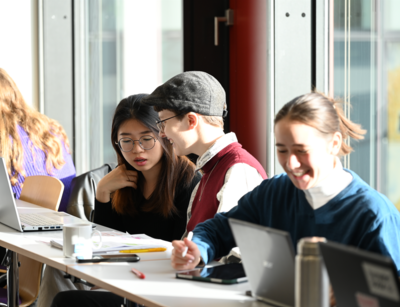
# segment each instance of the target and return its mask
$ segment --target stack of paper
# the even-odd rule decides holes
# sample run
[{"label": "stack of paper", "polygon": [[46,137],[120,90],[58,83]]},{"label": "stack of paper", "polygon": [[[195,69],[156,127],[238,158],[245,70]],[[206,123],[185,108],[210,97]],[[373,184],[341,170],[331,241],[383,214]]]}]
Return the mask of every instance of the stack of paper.
[{"label": "stack of paper", "polygon": [[[171,242],[166,241],[152,238],[148,236],[143,234],[133,235],[125,234],[120,232],[112,231],[107,231],[105,232],[101,232],[102,238],[102,246],[99,248],[93,248],[93,254],[106,254],[113,255],[111,254],[130,253],[151,252],[164,251],[171,246]],[[62,239],[51,240],[51,245],[62,249],[63,243]],[[93,240],[94,246],[98,245],[99,241],[99,236],[93,236]]]}]

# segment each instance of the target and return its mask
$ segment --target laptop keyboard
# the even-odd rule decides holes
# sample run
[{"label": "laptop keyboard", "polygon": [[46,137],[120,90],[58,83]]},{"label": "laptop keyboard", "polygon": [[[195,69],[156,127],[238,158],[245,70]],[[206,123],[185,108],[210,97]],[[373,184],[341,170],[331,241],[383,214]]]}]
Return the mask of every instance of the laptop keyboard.
[{"label": "laptop keyboard", "polygon": [[64,225],[57,220],[47,217],[43,217],[42,215],[38,214],[20,214],[20,221],[24,223],[33,226],[61,226]]}]

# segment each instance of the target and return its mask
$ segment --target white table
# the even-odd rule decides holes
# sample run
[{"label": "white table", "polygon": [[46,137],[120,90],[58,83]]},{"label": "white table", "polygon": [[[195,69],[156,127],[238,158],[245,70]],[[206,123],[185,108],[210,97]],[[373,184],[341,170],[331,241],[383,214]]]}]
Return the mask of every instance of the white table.
[{"label": "white table", "polygon": [[[66,271],[68,265],[76,264],[75,260],[71,258],[64,258],[62,250],[51,247],[49,243],[50,239],[62,239],[62,231],[49,231],[27,232],[22,233],[17,231],[2,224],[0,224],[0,246],[4,247],[13,251],[60,270]],[[22,213],[30,212],[39,213],[45,213],[64,214],[62,213],[57,213],[51,210],[28,203],[23,203],[23,208],[20,201],[17,206]],[[160,260],[170,259],[172,247],[163,252],[147,253],[139,254],[142,261],[149,260]],[[114,230],[100,225],[97,225],[96,229],[100,231],[112,231]],[[65,223],[70,223],[70,217],[66,214],[63,218]],[[88,221],[84,221],[85,223],[89,223]]]},{"label": "white table", "polygon": [[[146,261],[135,263],[110,263],[96,264],[76,265],[68,266],[67,270],[69,274],[86,280],[102,288],[110,291],[131,301],[150,307],[168,306],[185,307],[189,306],[193,307],[208,306],[206,307],[223,306],[264,307],[269,306],[261,302],[258,302],[244,293],[251,288],[247,282],[239,284],[229,285],[216,284],[197,281],[184,280],[175,278],[175,271],[170,264],[170,260],[159,260],[157,261]],[[129,270],[133,267],[137,269],[145,274],[146,278],[141,280]]]},{"label": "white table", "polygon": [[[62,250],[51,247],[48,239],[62,237],[62,231],[25,232],[21,233],[4,225],[0,224],[0,245],[16,253],[23,255],[87,281],[135,302],[149,306],[215,306],[246,306],[263,307],[268,306],[245,295],[245,291],[249,289],[249,284],[245,283],[233,285],[223,285],[176,279],[175,272],[170,264],[171,248],[164,252],[144,253],[139,253],[141,261],[137,263],[111,263],[89,264],[77,264],[74,259],[64,258]],[[132,266],[146,274],[146,280],[139,279],[129,270]],[[33,210],[37,213],[51,211],[44,208],[28,204],[27,209]],[[109,231],[113,229],[98,225],[96,229],[103,231]]]}]

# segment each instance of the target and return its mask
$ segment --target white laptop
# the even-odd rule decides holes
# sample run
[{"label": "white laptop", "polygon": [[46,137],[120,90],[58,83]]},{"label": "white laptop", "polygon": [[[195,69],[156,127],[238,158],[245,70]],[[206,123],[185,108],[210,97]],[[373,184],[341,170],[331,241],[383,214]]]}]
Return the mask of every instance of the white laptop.
[{"label": "white laptop", "polygon": [[12,190],[4,158],[0,157],[0,195],[1,199],[0,204],[0,223],[17,230],[21,232],[30,231],[45,231],[62,230],[64,223],[77,223],[82,224],[87,222],[63,212],[57,212],[19,200],[15,200]]},{"label": "white laptop", "polygon": [[282,231],[230,218],[229,223],[237,245],[239,247],[245,272],[251,287],[252,296],[257,299],[276,306],[292,307],[295,305],[294,292],[294,286],[295,280],[294,276],[295,266],[295,255],[291,239],[289,233]]}]

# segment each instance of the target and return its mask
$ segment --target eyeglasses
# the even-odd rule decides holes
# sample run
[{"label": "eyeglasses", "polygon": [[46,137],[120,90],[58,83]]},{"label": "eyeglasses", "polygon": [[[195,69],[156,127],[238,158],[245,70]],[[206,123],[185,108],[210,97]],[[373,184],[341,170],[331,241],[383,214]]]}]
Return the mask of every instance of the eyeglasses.
[{"label": "eyeglasses", "polygon": [[153,137],[148,135],[144,135],[146,136],[142,136],[139,140],[131,140],[133,139],[127,137],[123,138],[122,138],[117,142],[114,144],[118,144],[121,151],[126,152],[130,152],[134,147],[134,142],[138,141],[141,148],[145,150],[149,150],[153,148],[155,145],[156,139]]},{"label": "eyeglasses", "polygon": [[156,121],[156,124],[158,128],[161,133],[164,132],[165,127],[166,123],[165,123],[166,121],[175,117],[177,117],[181,115],[182,114],[177,114],[179,115],[176,115],[172,117],[165,119],[164,120]]}]

